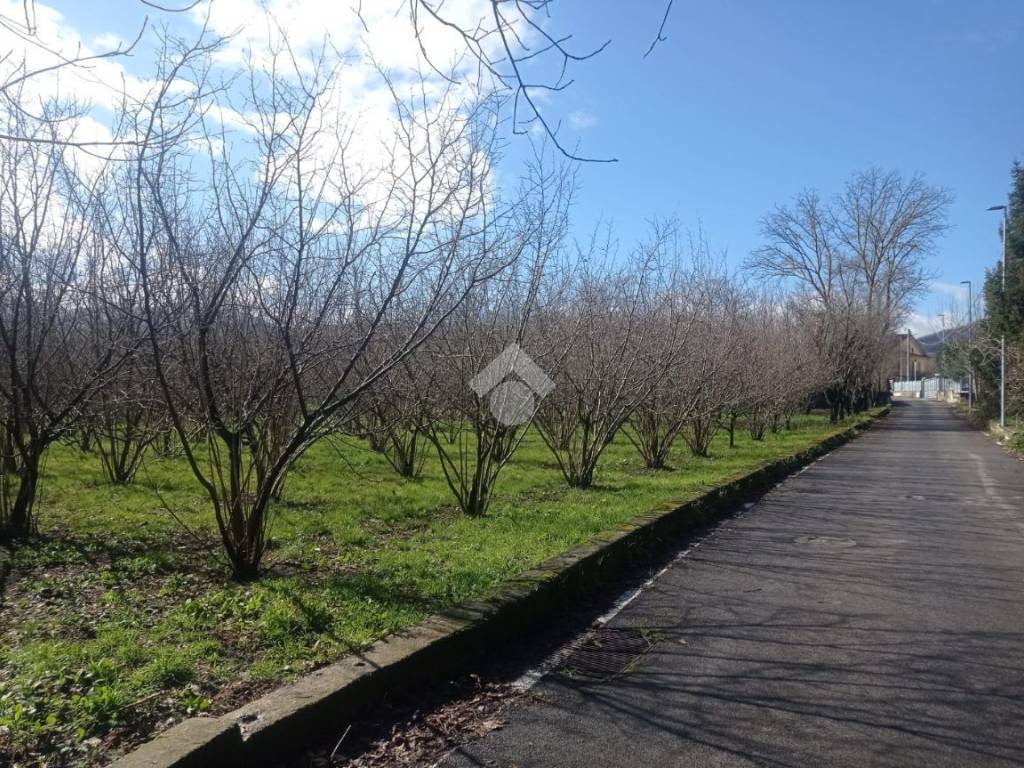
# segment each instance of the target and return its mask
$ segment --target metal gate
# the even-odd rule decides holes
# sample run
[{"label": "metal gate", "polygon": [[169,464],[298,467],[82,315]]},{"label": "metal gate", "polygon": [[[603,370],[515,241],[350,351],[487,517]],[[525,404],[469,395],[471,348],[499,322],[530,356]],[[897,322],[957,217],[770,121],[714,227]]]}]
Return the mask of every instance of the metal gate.
[{"label": "metal gate", "polygon": [[959,395],[961,387],[959,380],[942,377],[930,377],[925,379],[915,380],[892,381],[892,389],[894,396],[934,400],[943,400],[950,399]]}]

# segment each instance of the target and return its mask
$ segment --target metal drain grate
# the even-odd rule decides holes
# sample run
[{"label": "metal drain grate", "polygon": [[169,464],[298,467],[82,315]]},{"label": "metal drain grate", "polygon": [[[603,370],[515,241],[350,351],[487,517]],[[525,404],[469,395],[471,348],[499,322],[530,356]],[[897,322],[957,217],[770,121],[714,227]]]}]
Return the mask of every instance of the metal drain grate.
[{"label": "metal drain grate", "polygon": [[633,628],[614,628],[605,626],[594,629],[581,643],[569,652],[554,672],[558,675],[578,682],[599,682],[609,680],[629,670],[638,659],[650,650],[653,644],[647,635],[640,630]]}]

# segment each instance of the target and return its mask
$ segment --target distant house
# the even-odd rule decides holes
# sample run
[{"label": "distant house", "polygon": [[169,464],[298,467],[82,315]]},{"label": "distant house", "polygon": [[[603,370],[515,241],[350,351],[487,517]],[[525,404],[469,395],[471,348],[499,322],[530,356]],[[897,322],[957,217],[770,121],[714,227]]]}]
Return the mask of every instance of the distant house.
[{"label": "distant house", "polygon": [[888,371],[887,378],[891,380],[917,380],[935,375],[936,371],[936,359],[917,338],[910,333],[903,333],[893,335],[892,347],[889,364],[886,366]]}]

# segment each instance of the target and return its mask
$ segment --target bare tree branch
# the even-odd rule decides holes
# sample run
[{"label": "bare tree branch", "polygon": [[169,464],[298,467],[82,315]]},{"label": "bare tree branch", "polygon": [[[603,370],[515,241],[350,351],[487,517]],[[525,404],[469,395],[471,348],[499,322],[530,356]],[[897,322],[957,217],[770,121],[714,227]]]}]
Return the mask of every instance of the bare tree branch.
[{"label": "bare tree branch", "polygon": [[649,47],[642,57],[645,59],[650,55],[658,44],[667,40],[667,38],[664,34],[665,27],[672,9],[673,0],[668,0],[662,19],[657,32]]}]

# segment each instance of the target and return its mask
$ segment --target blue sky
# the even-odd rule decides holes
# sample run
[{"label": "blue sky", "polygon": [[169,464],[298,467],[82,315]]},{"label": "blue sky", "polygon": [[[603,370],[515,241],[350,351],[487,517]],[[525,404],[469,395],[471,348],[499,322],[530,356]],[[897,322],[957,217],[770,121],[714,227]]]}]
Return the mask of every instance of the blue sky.
[{"label": "blue sky", "polygon": [[[642,57],[659,25],[665,1],[607,2],[558,0],[552,4],[551,31],[572,33],[580,51],[611,37],[611,46],[599,56],[574,68],[575,85],[549,102],[547,116],[563,120],[562,139],[590,155],[619,158],[618,164],[584,165],[575,222],[582,232],[601,216],[614,220],[625,237],[640,233],[647,218],[675,214],[688,227],[700,222],[714,249],[728,251],[730,263],[737,266],[758,243],[758,219],[806,186],[830,195],[854,171],[874,166],[917,174],[954,192],[949,231],[934,258],[935,290],[920,302],[913,325],[920,332],[938,329],[933,315],[945,311],[961,280],[971,279],[979,286],[985,269],[999,257],[998,218],[984,209],[1005,199],[1011,162],[1024,159],[1024,4],[1018,0],[858,0],[772,0],[676,0],[665,30],[667,37],[645,61]],[[144,13],[130,0],[51,2],[86,39],[105,33],[128,34]]]},{"label": "blue sky", "polygon": [[[758,217],[806,186],[831,194],[854,171],[875,165],[924,175],[931,183],[949,188],[956,197],[949,216],[952,227],[932,262],[939,284],[917,307],[922,316],[943,312],[961,280],[981,281],[985,268],[999,257],[998,217],[984,209],[1005,199],[1011,162],[1024,159],[1024,3],[993,0],[810,2],[806,0],[675,2],[666,30],[667,37],[645,61],[641,59],[658,25],[661,3],[598,3],[571,2],[564,24],[586,42],[612,34],[613,44],[600,58],[578,67],[568,110],[593,116],[593,124],[578,133],[585,153],[619,157],[619,164],[585,167],[579,219],[604,213],[624,224],[655,214],[677,213],[685,223],[700,219],[710,240],[737,264],[758,244]],[[934,321],[919,317],[914,324],[927,331]]]}]

